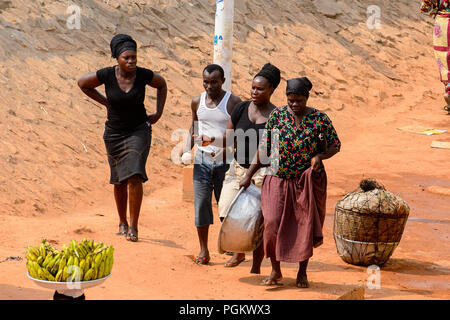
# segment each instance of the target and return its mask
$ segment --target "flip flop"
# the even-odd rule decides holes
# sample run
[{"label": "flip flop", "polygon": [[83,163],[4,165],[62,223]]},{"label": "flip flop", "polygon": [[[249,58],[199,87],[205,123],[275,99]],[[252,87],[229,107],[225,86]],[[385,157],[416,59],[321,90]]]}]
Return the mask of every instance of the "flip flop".
[{"label": "flip flop", "polygon": [[447,111],[450,115],[450,108],[447,104],[447,106],[442,107],[442,110]]},{"label": "flip flop", "polygon": [[238,266],[239,264],[245,261],[245,256],[244,258],[240,260],[236,260],[236,261],[229,263],[228,261],[224,266],[224,267],[228,267],[229,268]]},{"label": "flip flop", "polygon": [[195,260],[195,263],[198,264],[207,265],[209,263],[210,259],[210,257],[201,257],[197,256]]},{"label": "flip flop", "polygon": [[128,225],[126,224],[119,224],[119,232],[115,233],[118,235],[127,235],[128,231]]},{"label": "flip flop", "polygon": [[268,277],[262,281],[262,285],[267,286],[281,285],[283,284],[278,281],[280,281],[284,278],[282,277],[278,277],[280,278],[275,279]]},{"label": "flip flop", "polygon": [[137,228],[131,227],[129,227],[129,230],[126,236],[127,241],[136,242],[138,241],[138,232]]}]

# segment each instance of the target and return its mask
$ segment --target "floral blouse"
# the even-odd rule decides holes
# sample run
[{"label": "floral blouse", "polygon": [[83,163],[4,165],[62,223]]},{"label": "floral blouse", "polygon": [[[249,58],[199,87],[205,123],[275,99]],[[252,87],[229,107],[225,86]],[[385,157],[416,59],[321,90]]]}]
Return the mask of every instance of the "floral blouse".
[{"label": "floral blouse", "polygon": [[420,12],[426,14],[427,14],[431,16],[435,15],[437,12],[442,11],[450,11],[450,7],[449,0],[423,0],[421,1]]},{"label": "floral blouse", "polygon": [[262,141],[262,147],[270,151],[269,161],[271,166],[267,169],[266,174],[288,179],[299,177],[303,172],[311,166],[311,159],[318,153],[319,143],[319,134],[323,133],[326,139],[328,148],[333,146],[339,151],[341,143],[329,117],[324,113],[315,109],[303,118],[300,124],[296,127],[294,115],[289,111],[288,106],[283,106],[272,111],[267,122],[265,132]]}]

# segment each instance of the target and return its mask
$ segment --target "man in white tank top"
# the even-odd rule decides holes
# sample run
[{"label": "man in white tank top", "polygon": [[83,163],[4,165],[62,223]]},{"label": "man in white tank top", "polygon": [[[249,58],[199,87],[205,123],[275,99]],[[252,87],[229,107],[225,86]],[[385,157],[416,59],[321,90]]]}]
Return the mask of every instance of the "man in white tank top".
[{"label": "man in white tank top", "polygon": [[[207,264],[210,259],[208,247],[208,238],[209,226],[213,224],[212,195],[213,191],[217,203],[219,200],[225,174],[229,166],[226,162],[224,149],[219,147],[210,145],[203,147],[199,141],[195,155],[193,179],[195,218],[200,247],[200,252],[196,259],[197,264]],[[218,65],[212,64],[206,67],[203,72],[203,84],[205,91],[201,95],[194,98],[191,103],[192,121],[190,131],[191,139],[181,153],[191,150],[194,145],[194,135],[199,137],[203,135],[211,137],[224,136],[230,116],[236,104],[242,100],[229,92],[223,91],[222,86],[225,80],[223,68]]]}]

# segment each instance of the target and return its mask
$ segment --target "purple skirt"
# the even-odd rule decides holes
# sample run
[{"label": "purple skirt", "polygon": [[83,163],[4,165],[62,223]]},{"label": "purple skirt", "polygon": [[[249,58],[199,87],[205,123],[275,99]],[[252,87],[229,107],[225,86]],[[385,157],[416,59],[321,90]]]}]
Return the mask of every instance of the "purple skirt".
[{"label": "purple skirt", "polygon": [[326,171],[316,172],[309,168],[302,173],[300,177],[292,179],[285,179],[270,175],[266,175],[263,182],[261,193],[261,206],[264,219],[264,248],[266,257],[286,262],[300,262],[309,259],[313,254],[313,248],[320,246],[323,242],[322,229],[326,212],[326,200],[327,180]]}]

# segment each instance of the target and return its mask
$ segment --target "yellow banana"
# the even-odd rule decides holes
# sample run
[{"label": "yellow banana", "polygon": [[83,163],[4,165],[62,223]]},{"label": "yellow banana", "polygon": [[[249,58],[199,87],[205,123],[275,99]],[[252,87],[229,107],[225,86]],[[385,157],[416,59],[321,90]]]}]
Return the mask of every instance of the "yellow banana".
[{"label": "yellow banana", "polygon": [[55,281],[59,281],[58,282],[62,281],[63,270],[61,268],[56,275],[55,277]]},{"label": "yellow banana", "polygon": [[104,276],[108,275],[110,272],[110,262],[111,256],[107,256],[106,261],[105,259],[105,263]]},{"label": "yellow banana", "polygon": [[37,275],[40,268],[41,268],[38,263],[33,261],[31,265],[34,270],[34,271]]},{"label": "yellow banana", "polygon": [[36,272],[31,266],[29,272],[29,273],[31,277],[36,278],[34,279],[39,279],[39,276]]},{"label": "yellow banana", "polygon": [[44,263],[44,258],[41,256],[40,255],[37,259],[37,263],[40,265],[42,265],[43,261]]},{"label": "yellow banana", "polygon": [[74,258],[73,265],[75,266],[79,266],[79,259],[76,255]]},{"label": "yellow banana", "polygon": [[84,258],[85,257],[89,254],[90,251],[86,243],[85,244],[81,244],[81,247],[84,254]]},{"label": "yellow banana", "polygon": [[102,255],[101,253],[97,253],[95,257],[95,265],[98,266],[100,265],[102,259]]},{"label": "yellow banana", "polygon": [[96,266],[94,267],[93,268],[93,272],[92,279],[97,279],[98,273],[98,267]]},{"label": "yellow banana", "polygon": [[108,269],[107,275],[111,273],[113,265],[114,259],[114,257],[112,256],[109,257],[108,265],[107,269]]},{"label": "yellow banana", "polygon": [[109,246],[107,250],[107,254],[108,256],[112,256],[114,254],[114,250],[113,246]]},{"label": "yellow banana", "polygon": [[57,255],[49,262],[45,268],[49,271],[52,270],[53,267],[57,260],[60,256],[60,254]]},{"label": "yellow banana", "polygon": [[91,268],[84,274],[83,280],[86,281],[87,281],[91,280],[94,274],[94,270],[95,269]]},{"label": "yellow banana", "polygon": [[27,269],[30,274],[31,270],[34,270],[32,266],[32,262],[31,261],[27,261],[26,266]]},{"label": "yellow banana", "polygon": [[45,269],[46,268],[48,264],[49,264],[53,257],[52,253],[50,252],[49,252],[42,265]]},{"label": "yellow banana", "polygon": [[37,256],[35,255],[30,251],[26,253],[26,256],[27,260],[32,261],[37,261]]},{"label": "yellow banana", "polygon": [[86,260],[84,259],[82,259],[79,264],[80,269],[83,270],[84,270],[86,262]]},{"label": "yellow banana", "polygon": [[45,274],[43,270],[44,270],[43,268],[39,268],[38,273],[38,278],[42,280],[47,280],[46,274]]},{"label": "yellow banana", "polygon": [[86,256],[87,255],[91,252],[91,248],[89,246],[89,242],[87,242],[83,244],[82,245],[86,252]]},{"label": "yellow banana", "polygon": [[72,257],[71,255],[68,260],[66,265],[69,266],[73,265],[74,259],[73,255]]},{"label": "yellow banana", "polygon": [[31,253],[31,255],[36,257],[36,260],[39,255],[40,257],[40,252],[37,248],[30,246],[27,249],[27,253]]},{"label": "yellow banana", "polygon": [[53,275],[46,269],[42,269],[44,273],[46,278],[47,278],[47,280],[51,281],[55,281],[55,279]]},{"label": "yellow banana", "polygon": [[62,281],[65,281],[63,282],[67,281],[67,279],[69,276],[68,269],[67,265],[66,267],[64,267],[62,275]]},{"label": "yellow banana", "polygon": [[44,258],[42,259],[45,259],[47,252],[45,246],[42,244],[41,243],[40,250],[40,256]]},{"label": "yellow banana", "polygon": [[104,277],[105,265],[105,261],[102,261],[100,265],[97,277],[100,278]]},{"label": "yellow banana", "polygon": [[63,256],[60,261],[59,264],[58,269],[58,273],[61,269],[62,271],[65,267],[67,262],[67,260],[66,256]]},{"label": "yellow banana", "polygon": [[50,271],[52,275],[56,275],[56,273],[57,273],[59,269],[59,265],[61,261],[62,258],[60,254],[59,257],[56,258],[56,261]]}]

